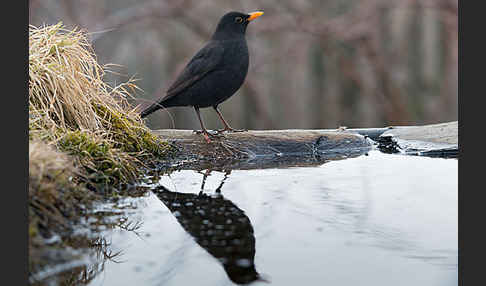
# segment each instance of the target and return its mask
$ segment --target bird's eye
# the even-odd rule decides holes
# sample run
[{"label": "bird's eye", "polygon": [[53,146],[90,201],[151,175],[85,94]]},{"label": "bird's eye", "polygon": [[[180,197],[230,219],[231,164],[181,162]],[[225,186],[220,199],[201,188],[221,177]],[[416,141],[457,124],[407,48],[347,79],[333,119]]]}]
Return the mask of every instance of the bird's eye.
[{"label": "bird's eye", "polygon": [[236,23],[242,23],[243,20],[242,17],[236,17],[235,20]]}]

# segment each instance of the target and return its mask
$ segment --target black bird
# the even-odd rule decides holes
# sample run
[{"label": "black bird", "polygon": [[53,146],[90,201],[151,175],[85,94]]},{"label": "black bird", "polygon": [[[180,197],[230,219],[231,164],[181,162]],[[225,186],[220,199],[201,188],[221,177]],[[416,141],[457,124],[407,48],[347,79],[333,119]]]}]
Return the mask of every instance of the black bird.
[{"label": "black bird", "polygon": [[225,128],[217,132],[229,131],[233,132],[244,131],[234,129],[227,123],[218,109],[218,105],[233,95],[242,85],[248,72],[249,60],[249,54],[245,34],[249,22],[261,16],[263,12],[259,11],[250,13],[230,12],[224,15],[220,20],[215,31],[210,40],[191,60],[167,91],[166,96],[144,109],[141,113],[141,117],[145,117],[158,109],[179,106],[193,106],[200,122],[203,135],[208,143],[210,143],[209,134],[204,125],[200,115],[200,108],[214,107]]}]

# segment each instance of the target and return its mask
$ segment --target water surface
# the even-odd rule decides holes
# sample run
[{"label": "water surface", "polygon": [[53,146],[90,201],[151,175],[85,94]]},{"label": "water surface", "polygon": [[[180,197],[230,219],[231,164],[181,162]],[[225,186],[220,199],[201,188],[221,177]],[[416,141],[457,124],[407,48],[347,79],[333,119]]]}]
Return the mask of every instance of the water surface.
[{"label": "water surface", "polygon": [[129,220],[141,223],[141,227],[134,231],[117,230],[105,235],[113,252],[122,251],[116,261],[106,261],[103,269],[89,285],[229,285],[242,284],[255,280],[251,285],[269,285],[257,279],[264,279],[276,285],[458,285],[457,204],[458,163],[457,159],[447,159],[384,154],[373,150],[369,155],[329,162],[318,166],[246,170],[181,170],[161,178],[157,186],[146,197],[128,200],[138,208],[129,211]]}]

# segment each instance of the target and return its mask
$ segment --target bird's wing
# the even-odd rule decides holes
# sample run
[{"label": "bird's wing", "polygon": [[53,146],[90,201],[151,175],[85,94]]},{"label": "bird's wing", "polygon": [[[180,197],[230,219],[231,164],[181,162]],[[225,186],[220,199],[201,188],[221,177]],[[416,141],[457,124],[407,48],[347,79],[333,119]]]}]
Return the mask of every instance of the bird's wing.
[{"label": "bird's wing", "polygon": [[174,96],[185,90],[196,82],[202,79],[206,75],[210,72],[215,69],[221,61],[223,57],[224,48],[216,43],[211,41],[194,56],[181,73],[173,84],[169,88],[165,97],[164,100]]}]

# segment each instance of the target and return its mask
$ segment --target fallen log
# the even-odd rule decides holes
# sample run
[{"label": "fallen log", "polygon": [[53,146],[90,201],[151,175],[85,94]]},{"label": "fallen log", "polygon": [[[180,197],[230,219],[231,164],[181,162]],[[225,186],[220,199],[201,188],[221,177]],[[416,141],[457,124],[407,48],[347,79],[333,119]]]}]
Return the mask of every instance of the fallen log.
[{"label": "fallen log", "polygon": [[184,162],[186,168],[190,161],[199,166],[207,164],[237,168],[259,168],[274,167],[280,165],[288,166],[312,164],[318,164],[330,160],[354,157],[365,153],[372,149],[372,143],[360,134],[333,130],[251,130],[246,132],[226,133],[213,137],[211,143],[207,143],[202,136],[190,130],[169,130],[156,130],[152,132],[163,138],[179,150],[175,161]]},{"label": "fallen log", "polygon": [[303,130],[299,129],[279,130],[253,130],[237,133],[226,133],[213,137],[212,142],[208,144],[203,137],[191,130],[164,129],[152,131],[166,140],[178,150],[176,158],[166,164],[202,169],[215,166],[231,168],[262,168],[282,166],[299,166],[316,165],[331,160],[353,157],[365,154],[374,148],[373,144],[377,145],[377,149],[389,153],[399,153],[411,155],[422,155],[436,157],[454,158],[458,156],[458,121],[445,123],[420,126],[392,126],[383,128],[331,129],[317,129]]}]

